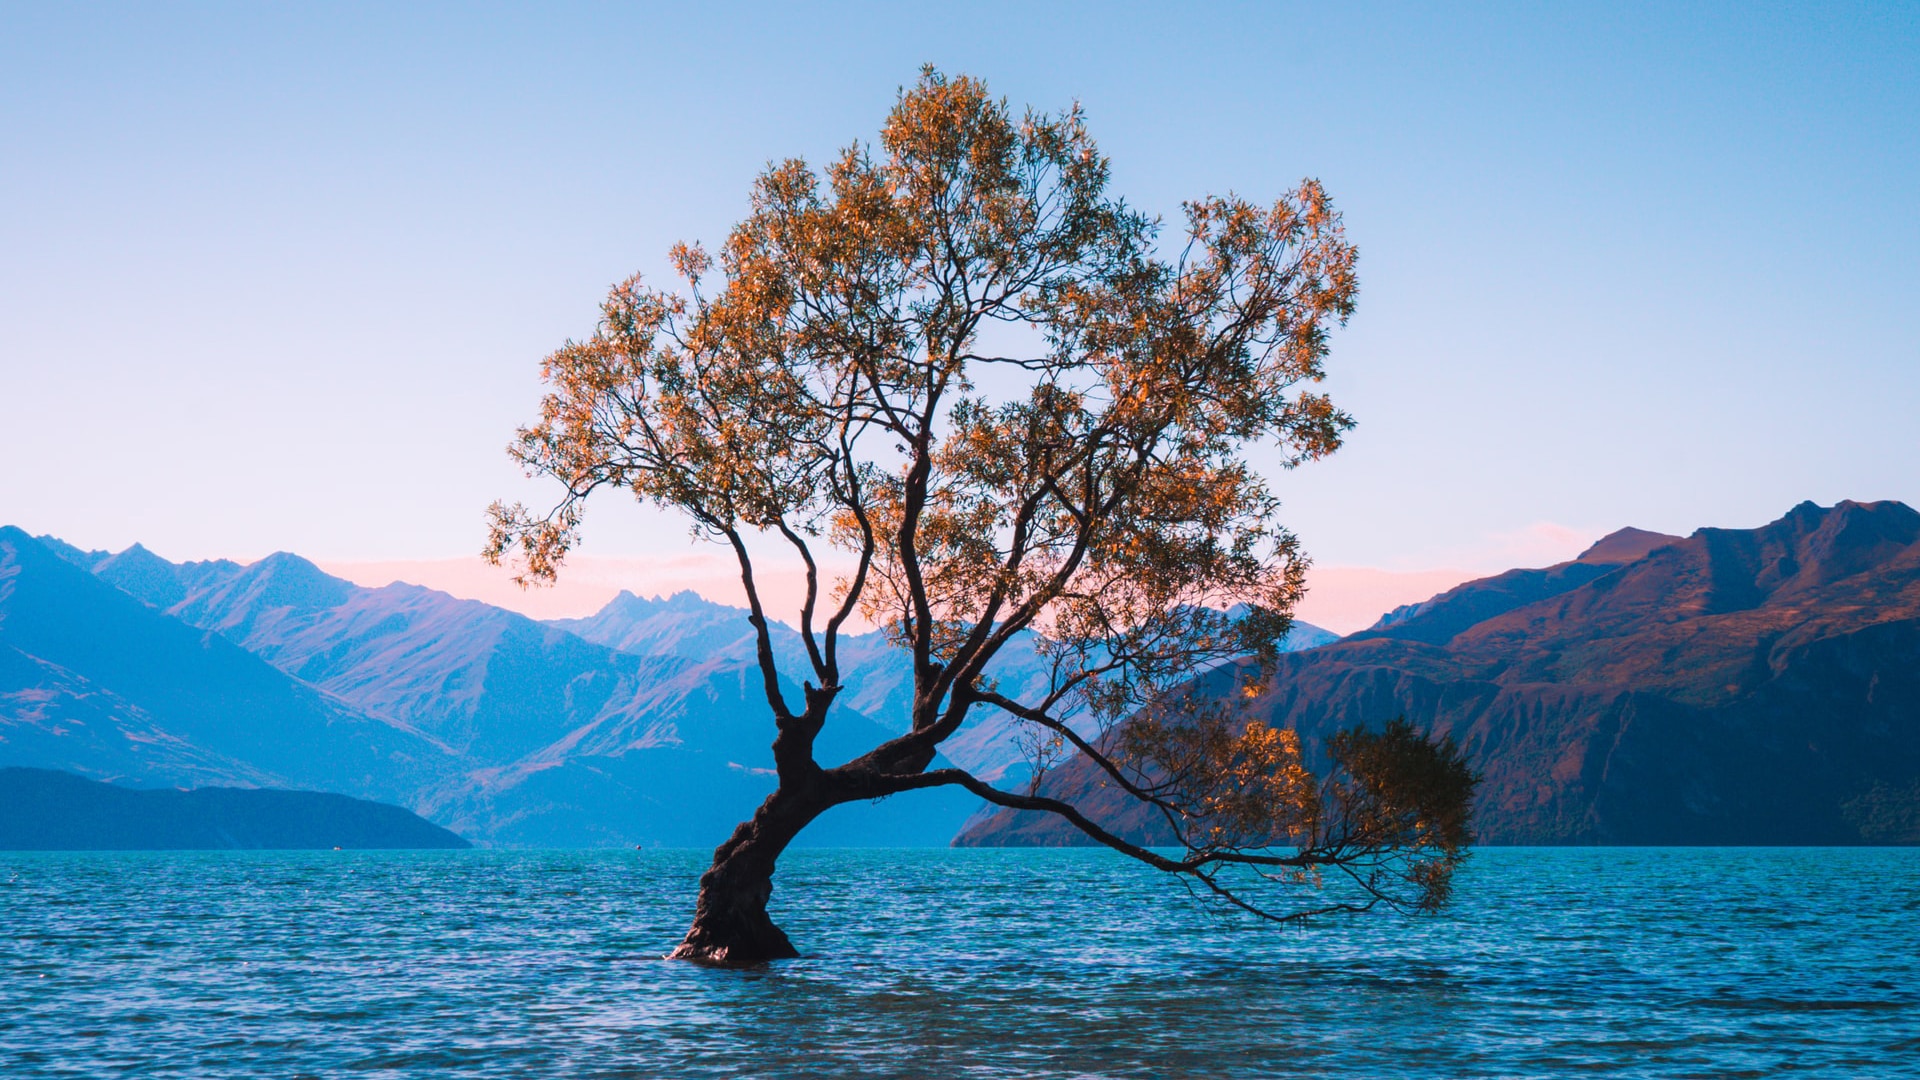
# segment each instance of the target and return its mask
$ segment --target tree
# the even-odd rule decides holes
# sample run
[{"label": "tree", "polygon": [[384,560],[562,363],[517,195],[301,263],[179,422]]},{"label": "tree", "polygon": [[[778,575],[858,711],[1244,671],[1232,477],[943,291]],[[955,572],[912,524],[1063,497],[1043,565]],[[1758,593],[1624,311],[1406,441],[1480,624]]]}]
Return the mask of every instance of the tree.
[{"label": "tree", "polygon": [[[1261,915],[1293,918],[1262,898],[1266,887],[1312,886],[1331,870],[1358,890],[1353,899],[1306,908],[1438,907],[1465,842],[1469,775],[1450,745],[1433,745],[1403,725],[1333,740],[1325,779],[1310,772],[1296,734],[1236,719],[1232,702],[1181,690],[1197,674],[1232,660],[1251,691],[1289,629],[1306,562],[1245,449],[1268,443],[1286,468],[1333,452],[1352,421],[1319,392],[1330,329],[1353,311],[1355,253],[1324,190],[1311,180],[1266,207],[1230,195],[1186,203],[1184,244],[1163,258],[1157,222],[1108,194],[1109,166],[1087,133],[1080,110],[1017,117],[977,81],[928,71],[898,99],[874,147],[855,143],[818,172],[798,159],[771,166],[754,184],[750,211],[717,254],[678,244],[671,256],[685,287],[663,292],[633,277],[611,290],[597,332],[548,356],[540,415],[511,448],[530,473],[559,479],[565,495],[546,513],[494,504],[487,557],[520,561],[522,583],[551,581],[578,535],[583,501],[607,487],[678,512],[737,557],[773,727],[777,788],[716,852],[678,957],[736,963],[797,955],[767,911],[777,857],[812,820],[836,805],[955,784],[996,805],[1058,813],[1098,841]],[[1159,810],[1186,846],[1178,856],[1133,845],[1039,787],[1003,792],[958,768],[934,766],[938,749],[978,709],[1015,717],[1043,759],[1074,751],[1099,764],[1112,784]],[[836,645],[857,612],[911,654],[915,688],[909,729],[841,767],[822,768],[811,750],[847,680]],[[799,699],[784,694],[758,575],[766,544],[789,546],[806,573],[798,626],[806,657]],[[1010,700],[986,676],[995,653],[1031,629],[1053,675],[1039,700]],[[831,576],[820,555],[830,548],[846,569]]]}]

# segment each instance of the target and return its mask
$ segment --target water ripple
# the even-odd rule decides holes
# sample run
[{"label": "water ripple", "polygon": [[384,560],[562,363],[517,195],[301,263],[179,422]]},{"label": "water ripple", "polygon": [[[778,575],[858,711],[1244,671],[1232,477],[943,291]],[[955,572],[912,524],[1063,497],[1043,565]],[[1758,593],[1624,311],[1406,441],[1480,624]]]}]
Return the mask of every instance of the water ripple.
[{"label": "water ripple", "polygon": [[1208,911],[1152,872],[1092,851],[807,851],[785,860],[775,906],[808,957],[759,970],[724,971],[659,960],[682,932],[704,856],[690,852],[177,853],[0,854],[0,1075],[11,1077],[497,1076],[636,1077],[1547,1077],[1920,1076],[1919,851],[1909,850],[1486,850],[1469,863],[1456,911],[1434,920],[1361,919],[1283,931]]}]

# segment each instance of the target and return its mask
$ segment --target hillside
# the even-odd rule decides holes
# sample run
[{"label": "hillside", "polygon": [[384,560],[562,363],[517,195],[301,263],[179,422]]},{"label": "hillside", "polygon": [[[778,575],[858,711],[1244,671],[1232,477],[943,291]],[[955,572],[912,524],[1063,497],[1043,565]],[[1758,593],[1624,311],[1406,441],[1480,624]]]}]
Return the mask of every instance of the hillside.
[{"label": "hillside", "polygon": [[[1336,728],[1403,716],[1457,739],[1484,776],[1476,807],[1477,831],[1491,843],[1820,844],[1920,841],[1912,827],[1920,792],[1920,514],[1900,503],[1842,503],[1826,510],[1807,502],[1758,530],[1703,529],[1684,539],[1630,530],[1609,536],[1575,562],[1470,582],[1339,643],[1285,658],[1267,692],[1248,704],[1248,715],[1300,730],[1310,746]],[[1132,836],[1157,838],[1150,820],[1101,787],[1087,762],[1075,760],[1046,780],[1046,791],[1085,804]],[[957,842],[971,845],[1079,843],[1078,834],[1045,817],[1002,812],[968,830]]]},{"label": "hillside", "polygon": [[318,792],[211,787],[192,790],[139,790],[93,781],[69,773],[25,768],[0,768],[0,850],[304,849],[372,849],[467,848],[471,844],[397,806]]}]

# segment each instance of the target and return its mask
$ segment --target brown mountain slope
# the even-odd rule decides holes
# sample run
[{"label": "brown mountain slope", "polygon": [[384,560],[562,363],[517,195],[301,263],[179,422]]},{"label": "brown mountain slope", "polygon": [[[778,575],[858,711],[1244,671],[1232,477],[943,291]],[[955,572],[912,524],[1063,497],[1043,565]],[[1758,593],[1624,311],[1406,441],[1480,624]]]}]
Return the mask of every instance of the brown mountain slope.
[{"label": "brown mountain slope", "polygon": [[[1335,728],[1405,717],[1457,738],[1484,776],[1476,807],[1476,829],[1484,842],[1674,844],[1920,842],[1913,828],[1920,781],[1920,514],[1900,503],[1843,503],[1826,510],[1807,502],[1759,530],[1704,529],[1683,540],[1632,531],[1614,534],[1576,562],[1468,583],[1360,636],[1285,658],[1269,691],[1249,704],[1250,714],[1299,730],[1310,745]],[[1154,840],[1153,822],[1100,785],[1087,763],[1075,760],[1048,779],[1048,791],[1088,805],[1132,836]],[[958,844],[1078,843],[1077,833],[1044,817],[1002,813],[967,830]]]}]

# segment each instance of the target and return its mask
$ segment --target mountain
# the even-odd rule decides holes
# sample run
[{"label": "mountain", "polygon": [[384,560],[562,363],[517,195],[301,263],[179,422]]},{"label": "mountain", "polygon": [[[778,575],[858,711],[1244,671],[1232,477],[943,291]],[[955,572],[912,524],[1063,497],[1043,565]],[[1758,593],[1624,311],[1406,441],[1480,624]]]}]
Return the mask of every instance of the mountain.
[{"label": "mountain", "polygon": [[[84,552],[47,537],[41,549],[99,577],[93,582],[148,619],[227,645],[290,684],[431,740],[442,754],[433,769],[393,780],[393,797],[430,818],[484,842],[532,846],[716,844],[771,790],[771,729],[757,668],[687,650],[685,655],[638,655],[608,648],[508,611],[405,584],[367,589],[326,574],[300,557],[281,552],[247,566],[229,562],[173,564],[137,546],[120,553]],[[943,844],[979,804],[970,795],[943,791],[830,813],[807,839],[821,844]],[[887,730],[849,709],[823,732],[818,751],[829,764],[848,759],[887,738]],[[179,770],[148,779],[285,783],[272,770],[240,771],[258,755],[238,754],[220,770],[189,777]],[[64,767],[98,769],[100,754],[70,744]],[[75,701],[40,704],[43,719],[73,717]],[[45,698],[52,681],[43,671],[19,676]],[[0,763],[51,764],[7,755]]]},{"label": "mountain", "polygon": [[[681,657],[688,660],[720,656],[751,656],[755,648],[755,636],[747,609],[714,603],[687,589],[664,598],[643,599],[624,589],[598,612],[590,617],[547,620],[547,624],[609,648],[640,655]],[[776,622],[775,631],[797,643],[798,635]]]},{"label": "mountain", "polygon": [[16,528],[0,527],[0,751],[2,764],[66,769],[101,778],[160,783],[237,782],[312,787],[378,798],[397,798],[447,766],[451,756],[443,744],[402,722],[374,716],[288,675],[224,637],[188,626],[80,569]]},{"label": "mountain", "polygon": [[[757,679],[756,639],[746,609],[715,604],[690,591],[646,600],[624,590],[598,613],[587,618],[552,620],[548,623],[591,641],[638,656],[695,659]],[[889,644],[881,631],[842,636],[837,650],[846,690],[836,704],[871,719],[889,734],[903,733],[909,728],[913,685],[909,654]],[[993,710],[979,709],[943,750],[949,759],[990,781],[1001,781],[1025,767],[1025,759],[1010,736],[1010,721]],[[1025,695],[1044,687],[1047,673],[1027,634],[1012,642],[990,671],[1008,689]],[[777,665],[787,677],[806,676],[812,671],[801,635],[777,621],[770,626]]]},{"label": "mountain", "polygon": [[[254,674],[430,746],[415,768],[368,768],[359,783],[484,843],[542,846],[716,843],[772,789],[771,731],[746,612],[686,594],[649,601],[625,593],[592,618],[543,624],[505,610],[404,584],[368,589],[328,575],[308,561],[283,551],[248,565],[227,561],[172,563],[137,544],[121,552],[85,551],[45,536],[37,546],[54,597],[90,575],[92,595],[113,595],[124,615],[248,658]],[[64,665],[29,647],[16,657],[0,656],[0,693],[17,688],[4,714],[20,736],[0,749],[0,764],[43,765],[145,782],[331,786],[266,762],[303,755],[300,728],[258,724],[262,744],[244,747],[213,740],[154,702],[154,684],[102,675],[111,658],[89,654]],[[823,763],[846,761],[907,727],[912,678],[906,656],[877,632],[842,639],[849,689],[817,745]],[[970,794],[943,789],[832,812],[806,835],[816,844],[944,844],[980,806]],[[1026,765],[1007,718],[983,708],[950,743],[952,759],[992,779],[1017,782]],[[1045,685],[1047,670],[1027,634],[991,670],[1002,687],[1023,695]],[[776,645],[785,673],[805,672],[803,645],[793,630],[776,625]],[[183,683],[219,689],[232,681],[218,672],[197,672]],[[80,723],[106,709],[116,724]],[[1302,626],[1302,642],[1332,637]],[[166,768],[135,768],[160,757]],[[118,629],[97,641],[123,641]]]},{"label": "mountain", "polygon": [[192,790],[137,790],[90,780],[65,772],[26,768],[0,768],[0,850],[309,849],[467,848],[471,844],[397,806],[317,792],[209,787]]},{"label": "mountain", "polygon": [[[1248,704],[1248,715],[1298,730],[1310,747],[1338,728],[1405,716],[1457,740],[1484,776],[1476,801],[1476,832],[1491,843],[1694,844],[1920,842],[1920,514],[1900,503],[1842,503],[1828,509],[1805,503],[1758,530],[1703,529],[1684,539],[1628,529],[1605,538],[1574,562],[1481,579],[1392,614],[1365,634],[1286,658],[1267,692]],[[1089,762],[1076,759],[1047,778],[1046,791],[1081,801],[1128,835],[1164,841],[1151,819],[1101,786]],[[1078,843],[1078,835],[1047,818],[1002,812],[971,827],[958,843]],[[1203,692],[1225,692],[1228,672],[1202,681]]]},{"label": "mountain", "polygon": [[1442,645],[1472,626],[1515,609],[1568,592],[1682,538],[1627,527],[1603,538],[1574,560],[1543,569],[1517,569],[1463,584],[1421,603],[1395,608],[1368,630],[1350,636],[1350,640],[1384,637]]},{"label": "mountain", "polygon": [[[704,659],[757,673],[756,642],[746,609],[715,604],[689,591],[646,600],[624,590],[597,613],[587,618],[549,620],[549,624],[594,642],[637,655]],[[843,681],[849,687],[839,702],[895,733],[905,733],[910,723],[913,683],[911,660],[906,651],[889,643],[881,631],[842,636],[837,648]],[[1028,762],[1015,737],[1015,722],[995,709],[975,709],[965,727],[943,745],[944,755],[988,782],[1015,784],[1027,774]],[[1018,699],[1033,700],[1045,695],[1051,670],[1038,651],[1038,639],[1030,632],[1015,636],[987,669],[1002,691]],[[778,667],[788,675],[811,671],[802,636],[786,625],[773,622],[770,629]],[[1337,640],[1337,635],[1300,621],[1283,644],[1283,650],[1308,649]]]}]

